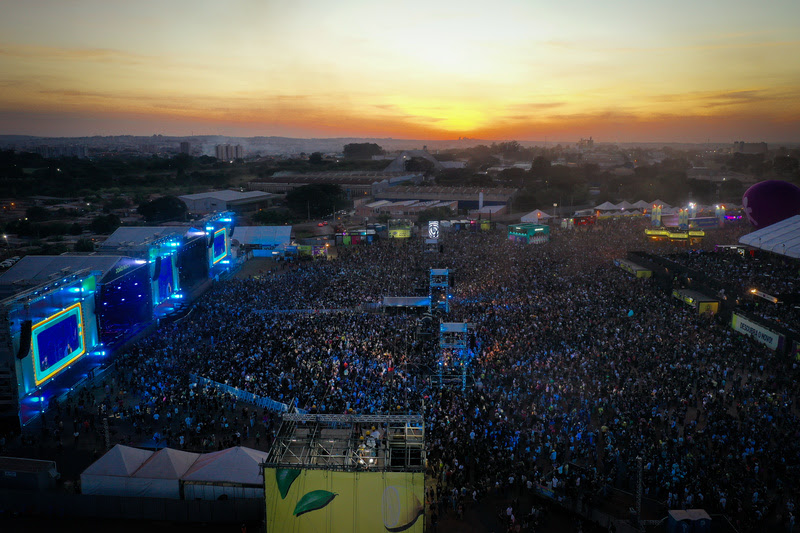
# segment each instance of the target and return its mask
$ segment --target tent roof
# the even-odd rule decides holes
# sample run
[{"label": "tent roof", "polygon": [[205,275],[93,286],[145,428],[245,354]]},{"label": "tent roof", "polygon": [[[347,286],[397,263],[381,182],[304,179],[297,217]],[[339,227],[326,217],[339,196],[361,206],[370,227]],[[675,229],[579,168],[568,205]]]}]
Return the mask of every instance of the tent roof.
[{"label": "tent roof", "polygon": [[794,258],[800,258],[800,215],[796,215],[776,223],[743,236],[739,240],[740,244],[744,244],[764,250]]},{"label": "tent roof", "polygon": [[119,262],[129,258],[116,255],[57,255],[37,256],[29,255],[24,257],[0,277],[0,284],[21,284],[27,286],[45,283],[53,279],[85,269],[96,270],[102,273],[102,277],[115,268]]},{"label": "tent roof", "polygon": [[616,207],[619,209],[631,209],[635,208],[634,204],[632,204],[626,201],[621,201]]},{"label": "tent roof", "polygon": [[116,476],[127,477],[132,475],[153,453],[152,451],[139,449],[117,444],[110,450],[82,472],[82,475],[105,476]]},{"label": "tent roof", "polygon": [[611,203],[607,201],[599,205],[594,208],[596,210],[606,211],[611,210],[617,210],[617,206],[616,205]]},{"label": "tent roof", "polygon": [[138,478],[161,479],[180,479],[201,455],[196,453],[186,452],[179,450],[167,448],[163,448],[149,457],[131,476]]},{"label": "tent roof", "polygon": [[672,207],[671,205],[667,203],[658,199],[657,199],[652,202],[650,202],[650,205],[660,205],[665,209]]},{"label": "tent roof", "polygon": [[219,191],[215,191],[178,196],[180,199],[186,201],[186,200],[195,201],[193,200],[215,199],[227,202],[232,202],[244,200],[261,199],[266,199],[275,195],[262,191],[245,191],[243,192],[231,190],[221,190]]},{"label": "tent roof", "polygon": [[650,209],[652,205],[652,204],[649,203],[643,200],[638,200],[640,201],[635,202],[632,206],[639,209]]},{"label": "tent roof", "polygon": [[182,477],[183,481],[224,482],[246,484],[263,484],[263,480],[260,474],[260,463],[266,461],[268,452],[241,447],[234,447],[216,452],[201,455]]},{"label": "tent roof", "polygon": [[539,209],[537,209],[523,216],[521,219],[522,222],[534,222],[538,220],[547,219],[552,218],[552,216],[543,211]]},{"label": "tent roof", "polygon": [[243,244],[278,245],[287,243],[291,241],[291,236],[292,226],[236,226],[232,237]]},{"label": "tent roof", "polygon": [[146,248],[153,241],[170,236],[183,237],[191,228],[187,226],[142,226],[140,227],[120,227],[111,234],[99,247],[103,249],[125,247],[139,247]]}]

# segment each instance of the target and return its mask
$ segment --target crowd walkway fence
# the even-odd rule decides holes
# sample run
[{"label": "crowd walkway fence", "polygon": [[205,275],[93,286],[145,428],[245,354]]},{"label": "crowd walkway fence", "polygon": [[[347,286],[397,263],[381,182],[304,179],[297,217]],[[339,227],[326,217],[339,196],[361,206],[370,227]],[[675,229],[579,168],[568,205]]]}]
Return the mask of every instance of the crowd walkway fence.
[{"label": "crowd walkway fence", "polygon": [[206,388],[212,388],[220,392],[229,394],[237,400],[250,404],[278,413],[285,413],[289,411],[289,405],[261,396],[200,376],[190,374],[190,382],[199,386]]}]

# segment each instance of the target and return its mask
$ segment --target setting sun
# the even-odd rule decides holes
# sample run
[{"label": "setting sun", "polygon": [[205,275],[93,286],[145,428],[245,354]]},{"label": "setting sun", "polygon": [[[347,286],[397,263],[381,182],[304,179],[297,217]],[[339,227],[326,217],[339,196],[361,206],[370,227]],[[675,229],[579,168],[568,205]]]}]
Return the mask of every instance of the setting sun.
[{"label": "setting sun", "polygon": [[749,2],[674,3],[647,7],[617,1],[602,5],[575,1],[549,5],[507,0],[493,3],[449,2],[366,3],[353,0],[332,4],[316,1],[293,3],[240,0],[228,3],[175,1],[116,5],[88,0],[73,2],[43,1],[6,4],[0,25],[1,133],[75,135],[161,132],[169,134],[208,133],[320,136],[367,135],[418,138],[472,137],[536,139],[593,135],[618,140],[719,140],[746,138],[792,140],[800,129],[800,64],[788,59],[800,54],[800,4],[788,1],[772,2],[770,10]]}]

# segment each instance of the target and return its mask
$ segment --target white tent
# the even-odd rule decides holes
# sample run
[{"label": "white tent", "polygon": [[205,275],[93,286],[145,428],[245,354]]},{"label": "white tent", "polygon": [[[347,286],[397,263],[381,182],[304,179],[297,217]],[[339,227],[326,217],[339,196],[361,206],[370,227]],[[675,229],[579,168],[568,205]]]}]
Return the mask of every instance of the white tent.
[{"label": "white tent", "polygon": [[607,201],[595,207],[594,209],[598,211],[611,211],[616,210],[618,209],[616,205],[615,205],[610,202]]},{"label": "white tent", "polygon": [[800,215],[796,215],[743,236],[739,240],[740,243],[771,252],[795,258],[800,258]]},{"label": "white tent", "polygon": [[180,479],[201,455],[174,449],[164,448],[155,453],[131,475],[127,488],[127,495],[180,499]]},{"label": "white tent", "polygon": [[536,222],[552,218],[552,215],[549,215],[541,210],[537,209],[525,215],[521,218],[521,222]]},{"label": "white tent", "polygon": [[662,201],[658,199],[657,199],[650,203],[650,205],[661,205],[663,209],[667,209],[672,207],[671,206],[665,202]]},{"label": "white tent", "polygon": [[640,200],[631,205],[635,208],[648,210],[651,209],[653,204],[651,204],[645,201],[641,200]]},{"label": "white tent", "polygon": [[634,204],[632,204],[626,201],[623,201],[616,205],[617,209],[624,210],[634,209],[635,208]]},{"label": "white tent", "polygon": [[138,449],[118,444],[87,468],[81,475],[81,490],[83,494],[128,495],[128,482],[131,475],[154,453],[151,451]]},{"label": "white tent", "polygon": [[201,455],[182,477],[184,484],[184,498],[188,500],[200,499],[207,500],[214,500],[222,498],[238,499],[243,498],[264,498],[263,481],[260,464],[266,460],[268,453],[243,447],[235,447],[215,452]]}]

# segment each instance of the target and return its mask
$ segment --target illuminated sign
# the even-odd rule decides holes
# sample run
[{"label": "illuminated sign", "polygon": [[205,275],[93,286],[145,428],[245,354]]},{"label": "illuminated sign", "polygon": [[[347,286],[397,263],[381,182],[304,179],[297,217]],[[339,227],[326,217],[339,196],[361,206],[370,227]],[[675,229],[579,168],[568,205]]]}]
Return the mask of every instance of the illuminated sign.
[{"label": "illuminated sign", "polygon": [[439,238],[440,232],[439,221],[432,221],[434,220],[428,222],[428,234],[429,238],[434,239]]},{"label": "illuminated sign", "polygon": [[37,386],[53,377],[66,368],[85,353],[85,346],[81,304],[77,303],[32,326],[31,336],[32,358],[34,369],[34,381]]},{"label": "illuminated sign", "polygon": [[754,288],[749,291],[750,293],[760,297],[773,303],[777,304],[780,301],[776,297],[763,292],[758,290]]}]

